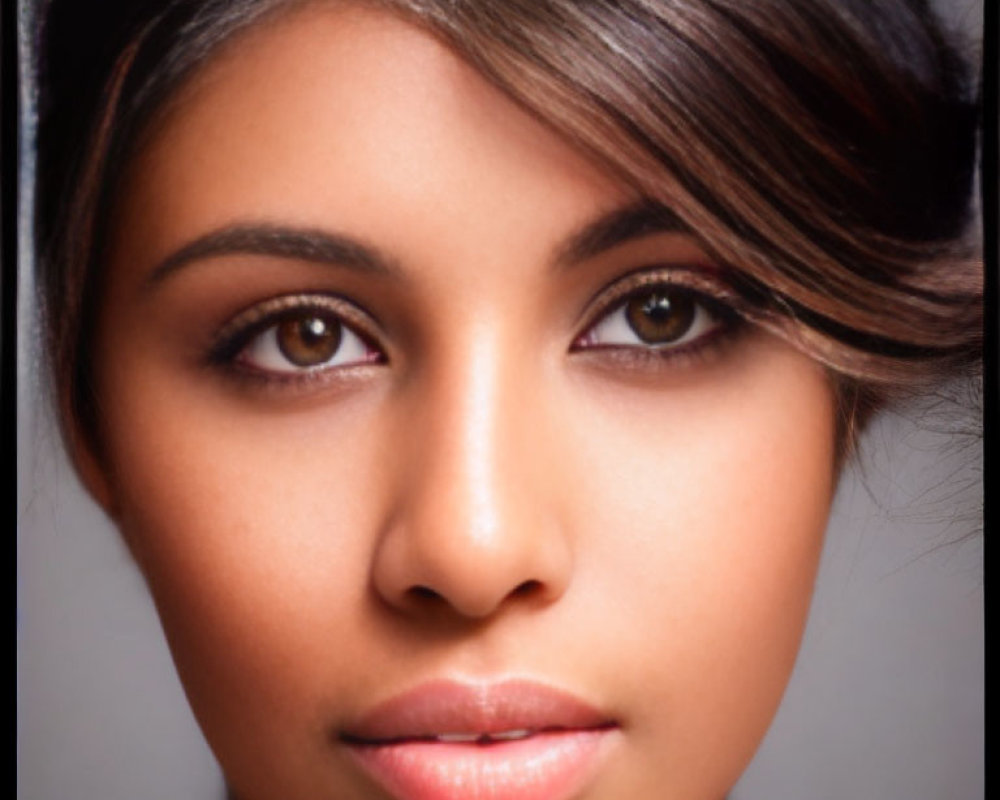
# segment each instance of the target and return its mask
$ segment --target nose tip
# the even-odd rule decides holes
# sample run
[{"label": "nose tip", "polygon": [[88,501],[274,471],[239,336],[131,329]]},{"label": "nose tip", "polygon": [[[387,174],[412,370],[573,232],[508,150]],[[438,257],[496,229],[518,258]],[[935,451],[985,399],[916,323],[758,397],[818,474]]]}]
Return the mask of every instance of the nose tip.
[{"label": "nose tip", "polygon": [[560,537],[534,528],[503,526],[486,531],[445,502],[434,515],[411,515],[390,528],[380,540],[373,576],[376,592],[392,607],[407,613],[444,609],[470,620],[487,619],[509,605],[546,605],[562,595],[568,583],[570,555]]}]

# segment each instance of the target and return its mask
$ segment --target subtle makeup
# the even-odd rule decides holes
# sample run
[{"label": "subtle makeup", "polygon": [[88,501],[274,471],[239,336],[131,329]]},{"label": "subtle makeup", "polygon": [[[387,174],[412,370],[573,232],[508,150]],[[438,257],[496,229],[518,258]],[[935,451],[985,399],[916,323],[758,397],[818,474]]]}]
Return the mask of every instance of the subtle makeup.
[{"label": "subtle makeup", "polygon": [[147,580],[192,708],[239,800],[449,800],[470,795],[497,800],[722,798],[749,761],[776,708],[798,649],[835,479],[834,391],[825,368],[749,321],[736,264],[721,264],[670,210],[648,203],[519,107],[432,36],[386,12],[338,3],[296,7],[234,38],[183,86],[127,168],[114,208],[93,351],[102,453],[83,474],[120,528]]}]

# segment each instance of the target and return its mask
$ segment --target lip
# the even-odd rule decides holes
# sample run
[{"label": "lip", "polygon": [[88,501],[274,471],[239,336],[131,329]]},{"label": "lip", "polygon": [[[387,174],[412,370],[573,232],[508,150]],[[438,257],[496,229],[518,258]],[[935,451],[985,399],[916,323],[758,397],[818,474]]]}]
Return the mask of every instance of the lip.
[{"label": "lip", "polygon": [[377,705],[342,732],[339,738],[355,761],[375,782],[399,800],[455,800],[473,797],[479,800],[567,800],[592,780],[615,739],[618,726],[615,720],[568,692],[526,679],[474,684],[445,680],[428,682]]}]

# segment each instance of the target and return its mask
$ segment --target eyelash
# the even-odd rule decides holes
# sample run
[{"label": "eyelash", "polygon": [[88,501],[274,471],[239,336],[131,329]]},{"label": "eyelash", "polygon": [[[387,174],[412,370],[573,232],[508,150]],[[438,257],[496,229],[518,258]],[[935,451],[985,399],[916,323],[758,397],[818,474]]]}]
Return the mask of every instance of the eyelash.
[{"label": "eyelash", "polygon": [[[734,309],[735,297],[700,271],[673,268],[632,272],[601,292],[584,318],[588,321],[570,347],[570,352],[603,359],[626,368],[656,368],[666,365],[679,366],[681,361],[709,355],[736,331],[742,319]],[[385,352],[377,343],[376,323],[365,312],[346,299],[323,293],[301,293],[268,299],[234,316],[218,333],[207,357],[212,365],[226,368],[240,377],[280,385],[348,377],[361,369],[387,363]],[[693,318],[676,339],[662,344],[643,343],[636,332],[636,343],[604,342],[594,339],[601,327],[613,325],[616,315],[626,315],[631,302],[658,294],[662,299],[672,294],[675,301],[689,304]],[[296,365],[279,339],[284,323],[298,323],[295,333],[336,338],[327,358],[318,363]],[[335,363],[346,346],[357,354],[343,363]],[[286,369],[278,361],[262,366],[260,362],[276,357],[288,364]],[[712,326],[691,337],[689,330],[708,324]]]},{"label": "eyelash", "polygon": [[[644,367],[655,368],[670,361],[671,367],[681,367],[682,363],[709,356],[741,330],[745,319],[736,311],[740,304],[738,296],[720,282],[705,275],[704,270],[677,268],[651,270],[647,268],[627,275],[601,294],[585,317],[588,321],[572,346],[573,352],[612,359],[616,365],[640,368]],[[643,342],[629,318],[630,304],[634,301],[657,297],[680,302],[667,302],[667,308],[688,303],[692,317],[676,338],[659,344]],[[636,339],[635,343],[603,342],[593,339],[602,326],[612,327],[620,314],[622,319],[617,321],[618,333],[627,325]],[[690,331],[697,328],[703,329],[693,336]]]},{"label": "eyelash", "polygon": [[[353,303],[336,296],[319,293],[303,293],[272,298],[239,313],[220,330],[209,353],[209,364],[226,368],[242,377],[280,384],[344,377],[366,367],[385,363],[387,359],[382,349],[376,344],[375,323]],[[282,343],[281,337],[287,334],[315,337],[314,341],[304,345],[332,346],[324,359],[314,364],[295,364],[287,342]],[[342,357],[345,350],[354,351],[355,355],[342,363],[331,363]],[[286,361],[287,367],[277,363],[262,366],[259,362],[276,359]],[[281,330],[286,323],[299,326]]]}]

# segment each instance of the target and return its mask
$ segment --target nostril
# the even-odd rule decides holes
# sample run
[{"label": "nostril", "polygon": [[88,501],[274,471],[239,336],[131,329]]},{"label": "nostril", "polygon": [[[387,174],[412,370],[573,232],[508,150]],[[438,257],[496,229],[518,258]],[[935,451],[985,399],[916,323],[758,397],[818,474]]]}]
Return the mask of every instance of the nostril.
[{"label": "nostril", "polygon": [[415,598],[422,600],[431,600],[439,598],[441,596],[436,591],[426,586],[420,585],[410,587],[409,593]]},{"label": "nostril", "polygon": [[[428,608],[443,602],[450,605],[448,596],[426,585],[419,584],[409,587],[406,593],[416,605]],[[531,578],[514,587],[506,596],[507,599],[520,598],[527,598],[539,594],[543,588],[543,582]]]}]

